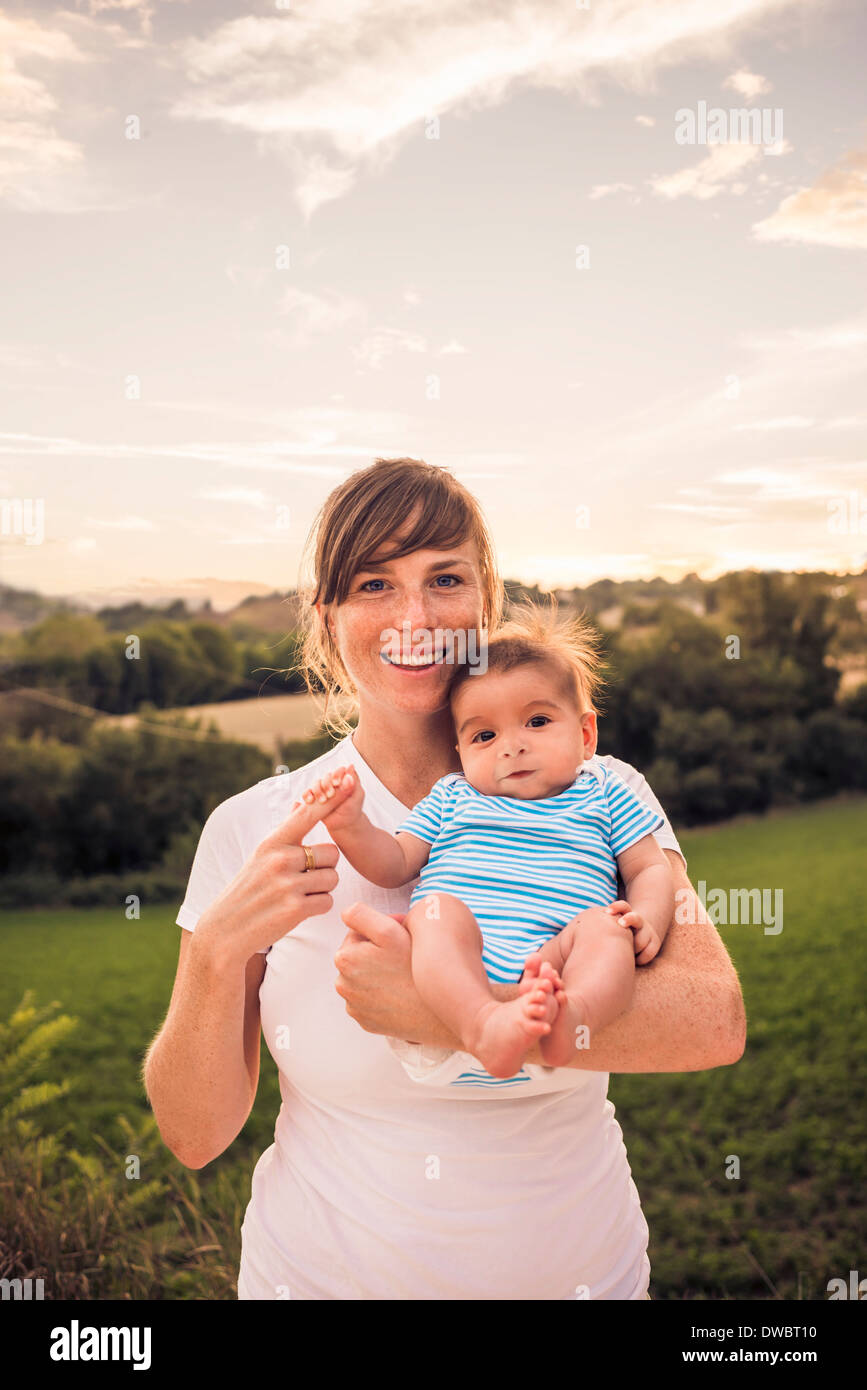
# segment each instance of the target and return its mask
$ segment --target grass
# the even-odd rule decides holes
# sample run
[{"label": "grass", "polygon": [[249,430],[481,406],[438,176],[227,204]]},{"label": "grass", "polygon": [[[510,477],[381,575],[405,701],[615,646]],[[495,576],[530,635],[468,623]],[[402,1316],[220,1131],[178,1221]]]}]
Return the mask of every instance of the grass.
[{"label": "grass", "polygon": [[783,889],[783,931],[766,936],[760,924],[718,927],[740,976],[749,1023],[745,1055],[736,1066],[677,1076],[612,1076],[609,1091],[623,1129],[633,1173],[651,1233],[652,1292],[657,1298],[825,1298],[828,1280],[863,1265],[867,1233],[865,1094],[867,939],[861,890],[867,850],[867,800],[853,797],[686,833],[681,837],[693,884],[704,878],[709,888],[762,887]]},{"label": "grass", "polygon": [[[864,1264],[867,1232],[864,1131],[867,940],[861,890],[867,850],[867,799],[851,797],[681,834],[692,881],[713,887],[783,889],[784,925],[779,935],[765,935],[760,925],[719,926],[742,981],[749,1023],[746,1056],[734,1066],[680,1075],[612,1075],[609,1088],[649,1228],[654,1299],[825,1298],[828,1281]],[[80,1022],[58,1040],[35,1080],[71,1083],[69,1093],[54,1096],[40,1126],[56,1138],[54,1150],[15,1169],[9,1144],[0,1180],[4,1276],[55,1270],[66,1259],[66,1297],[231,1298],[240,1245],[239,1227],[255,1159],[271,1141],[279,1102],[276,1068],[263,1043],[259,1093],[244,1132],[217,1162],[192,1175],[155,1138],[138,1076],[144,1052],[164,1018],[179,951],[174,909],[152,907],[134,922],[115,909],[0,912],[5,969],[0,980],[0,1016],[8,1016],[28,987],[40,1005],[55,1000]],[[130,1189],[97,1158],[121,1150],[142,1154],[142,1177],[155,1183],[151,1201],[143,1200],[134,1221],[117,1195]],[[59,1152],[79,1155],[61,1187],[50,1180]],[[17,1147],[23,1152],[39,1141],[25,1133]]]}]

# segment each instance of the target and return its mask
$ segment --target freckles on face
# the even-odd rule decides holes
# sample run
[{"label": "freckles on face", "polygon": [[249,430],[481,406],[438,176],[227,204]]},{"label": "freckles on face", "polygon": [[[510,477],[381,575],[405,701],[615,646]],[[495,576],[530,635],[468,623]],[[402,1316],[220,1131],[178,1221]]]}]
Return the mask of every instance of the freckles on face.
[{"label": "freckles on face", "polygon": [[482,625],[483,593],[475,546],[464,542],[445,551],[425,550],[380,563],[372,560],[353,577],[345,601],[331,609],[329,619],[334,640],[344,665],[359,693],[400,711],[431,713],[446,707],[455,660],[476,641]]}]

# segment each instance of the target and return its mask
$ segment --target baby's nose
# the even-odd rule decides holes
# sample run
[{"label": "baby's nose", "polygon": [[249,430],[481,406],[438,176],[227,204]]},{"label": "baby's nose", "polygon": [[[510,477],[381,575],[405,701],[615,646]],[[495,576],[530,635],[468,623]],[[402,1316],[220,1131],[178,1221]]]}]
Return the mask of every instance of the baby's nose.
[{"label": "baby's nose", "polygon": [[508,756],[515,756],[525,750],[526,743],[522,735],[518,734],[505,738],[503,744],[503,751]]}]

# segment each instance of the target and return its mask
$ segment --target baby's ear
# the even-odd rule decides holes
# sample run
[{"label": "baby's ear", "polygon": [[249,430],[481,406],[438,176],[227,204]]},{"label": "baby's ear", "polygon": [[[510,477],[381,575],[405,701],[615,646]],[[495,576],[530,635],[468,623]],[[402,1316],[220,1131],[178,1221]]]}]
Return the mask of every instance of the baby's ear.
[{"label": "baby's ear", "polygon": [[594,756],[596,752],[598,741],[597,716],[595,711],[588,711],[589,718],[585,714],[585,729],[589,728],[590,731],[586,741],[586,746],[587,750],[586,757]]}]

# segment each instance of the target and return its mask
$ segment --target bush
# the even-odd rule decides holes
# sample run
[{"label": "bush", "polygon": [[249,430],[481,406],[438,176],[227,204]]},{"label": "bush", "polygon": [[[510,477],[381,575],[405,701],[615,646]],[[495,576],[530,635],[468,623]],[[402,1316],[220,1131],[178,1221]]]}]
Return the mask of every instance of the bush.
[{"label": "bush", "polygon": [[60,1007],[57,1001],[37,1010],[29,990],[5,1024],[0,1024],[0,1243],[4,1278],[44,1280],[45,1298],[65,1300],[153,1300],[166,1298],[235,1299],[240,1225],[249,1182],[236,1171],[223,1169],[201,1183],[193,1172],[183,1170],[164,1145],[152,1115],[138,1116],[135,1125],[119,1114],[112,1143],[94,1134],[93,1149],[83,1153],[68,1142],[65,1130],[44,1135],[34,1117],[71,1090],[71,1083],[31,1080],[78,1023],[68,1016],[50,1017]]},{"label": "bush", "polygon": [[844,717],[853,720],[857,720],[867,723],[867,681],[863,681],[853,692],[840,702],[840,710]]},{"label": "bush", "polygon": [[867,788],[867,728],[859,721],[847,718],[834,710],[813,713],[805,723],[799,755],[792,769],[795,776],[799,777],[804,796],[812,798],[834,795],[841,790]]}]

